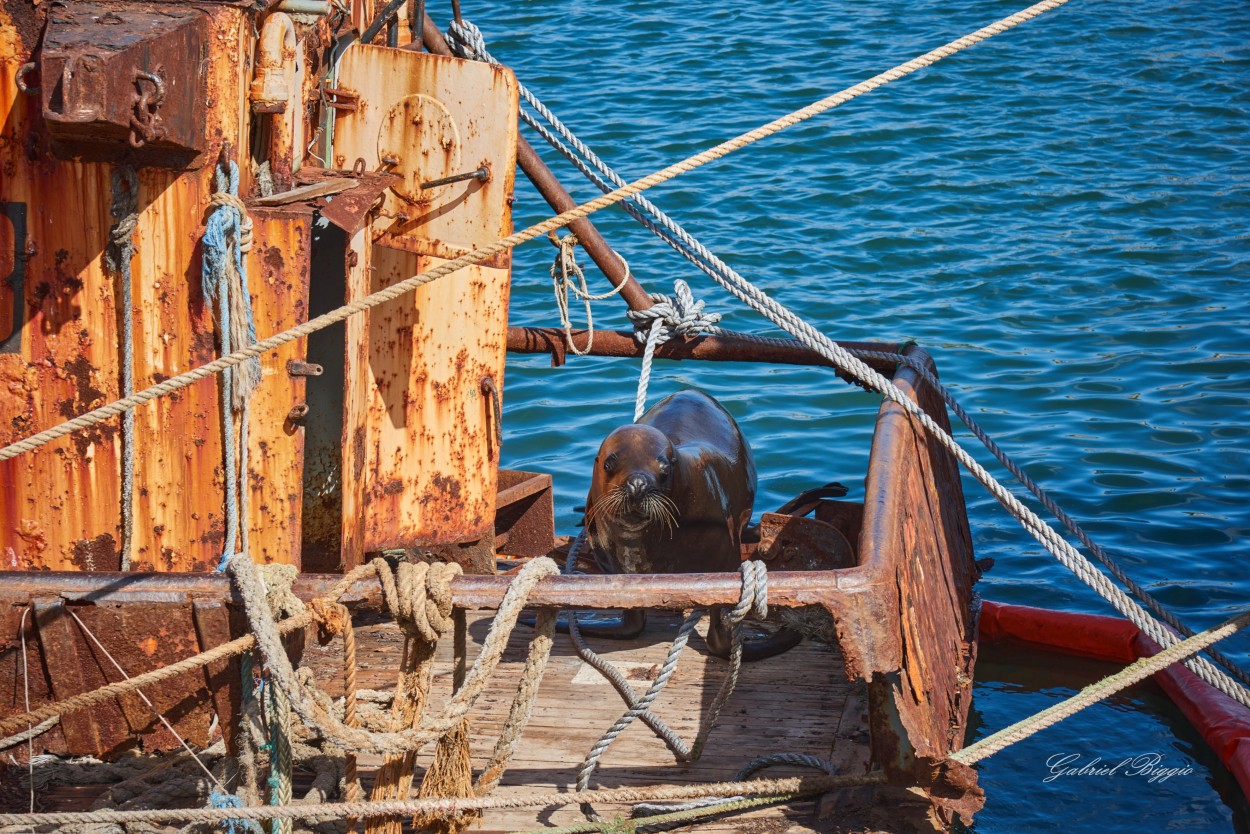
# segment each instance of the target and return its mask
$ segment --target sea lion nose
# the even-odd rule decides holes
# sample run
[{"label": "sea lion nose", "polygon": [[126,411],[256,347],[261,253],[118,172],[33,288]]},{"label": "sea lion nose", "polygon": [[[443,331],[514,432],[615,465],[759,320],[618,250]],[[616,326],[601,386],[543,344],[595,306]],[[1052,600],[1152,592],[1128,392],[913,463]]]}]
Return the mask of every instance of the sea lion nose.
[{"label": "sea lion nose", "polygon": [[646,493],[648,486],[647,480],[643,476],[635,474],[631,476],[626,482],[626,486],[627,494],[632,498],[638,498]]}]

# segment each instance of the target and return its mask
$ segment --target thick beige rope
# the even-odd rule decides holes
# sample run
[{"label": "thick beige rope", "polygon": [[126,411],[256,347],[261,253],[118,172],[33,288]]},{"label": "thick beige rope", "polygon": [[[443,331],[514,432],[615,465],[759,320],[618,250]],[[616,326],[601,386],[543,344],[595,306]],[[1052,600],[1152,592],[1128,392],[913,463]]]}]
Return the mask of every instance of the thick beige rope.
[{"label": "thick beige rope", "polygon": [[[228,561],[227,570],[234,577],[259,649],[273,682],[287,693],[293,709],[308,726],[316,729],[323,739],[344,750],[390,755],[416,750],[444,735],[464,717],[485,688],[502,657],[510,634],[532,589],[544,578],[560,574],[556,563],[547,557],[534,558],[522,568],[511,581],[463,687],[449,700],[441,714],[425,720],[418,727],[392,732],[375,732],[348,726],[336,717],[317,691],[306,686],[298,678],[278,636],[278,626],[264,600],[254,566],[247,557],[237,556]],[[376,559],[368,565],[382,577],[390,573],[384,560]],[[430,614],[429,606],[410,609],[417,623]],[[402,603],[397,599],[391,615],[396,616]]]},{"label": "thick beige rope", "polygon": [[450,815],[466,811],[536,807],[556,807],[580,802],[617,803],[693,799],[731,794],[745,797],[830,791],[848,787],[886,784],[884,773],[876,772],[862,775],[797,777],[675,786],[653,786],[604,789],[576,792],[521,793],[500,797],[484,797],[276,806],[252,806],[241,808],[197,808],[124,811],[51,812],[36,814],[0,814],[0,825],[52,825],[198,822],[212,824],[231,819],[267,820],[274,819],[337,819],[352,816],[435,814]]},{"label": "thick beige rope", "polygon": [[1045,12],[1063,5],[1068,0],[1045,0],[846,89],[729,140],[547,220],[424,272],[210,362],[0,449],[1,462],[118,415],[134,407],[167,394],[398,297],[471,264],[480,263],[504,251],[612,205],[829,110],[1017,26]]},{"label": "thick beige rope", "polygon": [[1119,672],[1086,687],[1076,695],[993,734],[951,755],[951,759],[970,765],[1067,718],[1083,709],[1143,680],[1157,672],[1192,655],[1250,625],[1250,611],[1171,646],[1148,658],[1142,658]]}]

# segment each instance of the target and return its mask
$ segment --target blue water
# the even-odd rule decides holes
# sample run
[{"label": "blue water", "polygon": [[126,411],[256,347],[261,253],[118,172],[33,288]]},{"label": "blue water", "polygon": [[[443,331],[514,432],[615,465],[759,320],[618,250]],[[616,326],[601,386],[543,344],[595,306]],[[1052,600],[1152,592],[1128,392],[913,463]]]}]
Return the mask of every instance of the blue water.
[{"label": "blue water", "polygon": [[[1250,236],[1250,7],[1243,3],[1074,0],[1067,6],[744,151],[654,189],[650,196],[738,270],[835,339],[917,340],[935,353],[943,377],[986,428],[1148,588],[1195,627],[1213,625],[1250,603],[1245,547],[1250,497]],[[524,3],[465,0],[465,14],[484,28],[492,51],[626,177],[636,178],[1015,11],[1017,3],[962,0],[778,3],[539,0]],[[1246,811],[1217,762],[1157,693],[1146,686],[992,759],[981,768],[988,799],[975,831],[1246,831]],[[765,508],[814,483],[862,479],[876,398],[816,370],[658,363],[651,398],[694,384],[718,396],[738,418],[755,449]],[[572,531],[594,449],[607,430],[631,417],[638,362],[579,358],[554,373],[543,356],[513,361],[506,383],[506,464],[555,474],[561,532]],[[1058,566],[970,479],[965,484],[977,553],[998,562],[979,588],[990,599],[1101,613],[1110,609]],[[979,735],[1032,712],[1090,680],[1096,671],[1012,657],[983,663],[974,701]],[[670,292],[674,278],[688,280],[732,328],[777,333],[614,209],[595,219],[649,290]],[[1138,777],[1046,780],[1048,756],[1069,751],[1106,760],[1159,752],[1169,766],[1195,768],[1160,785]],[[547,271],[554,249],[539,241],[516,252],[514,324],[556,324]],[[522,182],[515,214],[518,228],[549,215],[545,204]],[[627,328],[619,302],[596,304],[596,325]],[[553,156],[552,163],[581,199],[596,194]],[[1241,636],[1225,648],[1244,664],[1250,663],[1250,639]]]}]

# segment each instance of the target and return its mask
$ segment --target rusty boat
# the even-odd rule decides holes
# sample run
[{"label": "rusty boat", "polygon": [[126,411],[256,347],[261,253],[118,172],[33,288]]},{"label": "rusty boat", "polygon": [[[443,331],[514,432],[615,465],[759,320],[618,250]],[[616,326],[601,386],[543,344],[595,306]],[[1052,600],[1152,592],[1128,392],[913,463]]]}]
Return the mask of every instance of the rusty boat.
[{"label": "rusty boat", "polygon": [[[575,203],[518,132],[518,81],[505,66],[455,57],[421,2],[298,0],[1,0],[0,14],[0,445],[8,446],[198,367],[511,235],[514,172],[528,174],[556,212]],[[258,367],[242,364],[0,461],[0,721],[193,657],[250,633],[242,599],[218,563],[239,551],[258,564],[291,566],[293,595],[307,603],[374,558],[461,566],[449,590],[467,647],[439,643],[429,708],[443,704],[518,570],[546,555],[563,561],[571,540],[555,529],[551,475],[499,468],[507,354],[549,354],[557,369],[572,351],[632,359],[645,352],[633,333],[508,326],[511,255],[505,251],[263,354]],[[860,501],[817,498],[760,517],[760,536],[742,554],[768,566],[770,610],[814,612],[818,635],[786,654],[747,667],[699,762],[678,762],[647,730],[632,729],[602,761],[595,788],[729,781],[745,760],[778,750],[808,754],[875,781],[700,823],[701,830],[940,830],[979,801],[973,772],[960,784],[917,777],[963,744],[976,652],[975,564],[957,463],[898,405],[885,401],[876,415]],[[37,809],[96,809],[117,783],[215,746],[218,759],[237,754],[255,666],[238,654],[149,687],[73,710],[0,752],[0,811],[25,811],[32,763],[97,762],[98,774],[42,781]],[[620,697],[558,638],[528,723],[494,797],[569,789],[584,754],[625,707]],[[599,647],[635,684],[648,685],[684,610],[739,601],[739,575],[553,576],[535,586],[526,604],[535,610],[646,607],[655,613],[641,638]],[[394,688],[407,637],[386,615],[378,578],[361,578],[345,592],[357,643],[353,685],[362,691]],[[829,365],[801,343],[722,334],[672,338],[654,351],[662,359]],[[656,708],[679,734],[693,735],[727,671],[725,662],[692,650]],[[515,630],[490,686],[471,712],[471,767],[482,769],[521,673],[531,632]],[[340,635],[323,646],[309,627],[288,634],[287,652],[331,699],[344,695]],[[632,309],[653,303],[588,219],[569,227]],[[477,826],[499,832],[580,821],[576,807],[490,809]],[[946,406],[909,364],[869,360],[944,427]],[[934,366],[922,347],[863,343],[849,346]],[[366,791],[386,766],[381,755],[354,762]],[[391,815],[350,822],[371,831],[416,822]],[[312,795],[313,770],[296,764],[295,796]],[[404,791],[431,765],[425,753],[408,761]],[[335,784],[315,796],[342,798]]]}]

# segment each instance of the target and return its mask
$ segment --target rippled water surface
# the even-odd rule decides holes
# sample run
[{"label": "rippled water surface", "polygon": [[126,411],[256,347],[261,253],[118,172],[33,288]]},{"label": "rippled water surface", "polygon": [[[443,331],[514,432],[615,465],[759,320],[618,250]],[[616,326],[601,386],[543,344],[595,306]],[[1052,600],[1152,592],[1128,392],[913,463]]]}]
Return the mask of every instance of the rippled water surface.
[{"label": "rippled water surface", "polygon": [[[1213,625],[1250,602],[1245,537],[1250,520],[1250,292],[1250,171],[1250,8],[1245,3],[1073,0],[1066,7],[652,191],[651,197],[743,274],[835,339],[917,340],[935,353],[942,375],[986,428],[1149,589],[1196,627]],[[635,178],[869,76],[1017,9],[1013,3],[962,0],[858,3],[495,2],[464,0],[465,13],[485,30],[491,50],[625,176]],[[991,759],[981,770],[989,800],[975,831],[1230,831],[1248,824],[1229,777],[1155,690],[1141,689]],[[737,416],[756,452],[765,507],[834,477],[861,488],[875,398],[818,371],[738,365],[696,366],[657,362],[651,400],[689,384],[711,391]],[[631,417],[638,362],[579,358],[555,373],[534,356],[512,362],[507,382],[505,463],[555,474],[561,532],[571,532],[587,483],[587,465],[604,433]],[[994,600],[1104,613],[1110,610],[1034,544],[975,482],[965,482],[977,554],[997,560],[980,591]],[[1010,657],[982,664],[974,709],[986,732],[1051,703],[1094,677]],[[649,290],[671,292],[673,279],[687,279],[732,328],[777,333],[616,210],[596,219]],[[1109,760],[1150,753],[1195,770],[1160,783],[1137,778],[1045,780],[1047,757],[1068,751]],[[550,325],[557,321],[547,275],[553,248],[539,241],[517,251],[512,323]],[[517,228],[547,216],[546,205],[523,183],[516,210]],[[619,302],[596,304],[596,325],[627,328]],[[597,193],[552,156],[552,165],[584,200]],[[1250,664],[1250,638],[1228,642],[1229,654]]]}]

